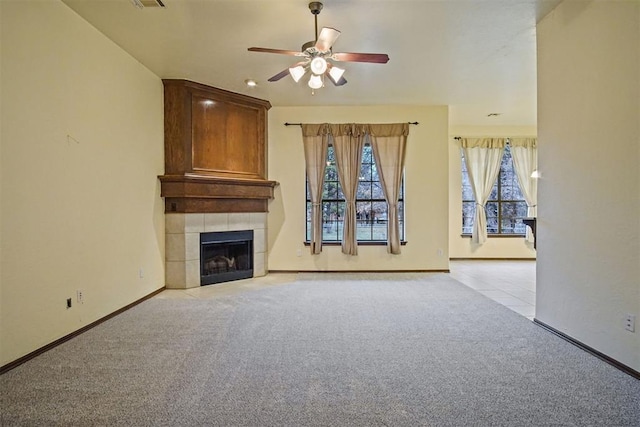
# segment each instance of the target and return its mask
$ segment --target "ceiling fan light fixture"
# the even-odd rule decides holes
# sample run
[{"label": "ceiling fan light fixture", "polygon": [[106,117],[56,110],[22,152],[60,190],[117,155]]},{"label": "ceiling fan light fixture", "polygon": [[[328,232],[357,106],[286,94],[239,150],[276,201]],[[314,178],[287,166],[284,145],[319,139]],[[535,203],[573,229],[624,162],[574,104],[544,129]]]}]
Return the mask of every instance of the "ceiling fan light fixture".
[{"label": "ceiling fan light fixture", "polygon": [[311,71],[316,75],[321,75],[325,73],[327,69],[327,62],[324,58],[320,57],[316,57],[311,61],[310,65]]},{"label": "ceiling fan light fixture", "polygon": [[308,85],[310,88],[314,89],[318,89],[322,87],[323,83],[321,77],[318,75],[312,74],[309,80]]},{"label": "ceiling fan light fixture", "polygon": [[[388,54],[370,53],[333,53],[333,46],[341,32],[333,27],[323,27],[318,33],[318,16],[323,7],[322,3],[318,1],[311,1],[308,6],[314,18],[315,28],[315,39],[302,45],[301,51],[256,47],[249,47],[248,51],[280,54],[294,56],[301,58],[299,62],[281,71],[268,79],[269,83],[281,80],[289,74],[296,83],[307,74],[311,74],[307,84],[312,90],[312,96],[315,90],[325,86],[325,76],[336,86],[344,86],[348,81],[343,77],[344,69],[333,66],[333,61],[346,62],[378,63],[383,65],[389,61]],[[154,1],[158,2],[162,0],[129,0],[133,1]]]},{"label": "ceiling fan light fixture", "polygon": [[334,66],[329,70],[329,74],[333,81],[337,83],[342,77],[345,71],[344,69]]},{"label": "ceiling fan light fixture", "polygon": [[289,68],[289,72],[291,76],[296,83],[302,78],[306,72],[305,68],[303,66],[299,65],[298,66]]}]

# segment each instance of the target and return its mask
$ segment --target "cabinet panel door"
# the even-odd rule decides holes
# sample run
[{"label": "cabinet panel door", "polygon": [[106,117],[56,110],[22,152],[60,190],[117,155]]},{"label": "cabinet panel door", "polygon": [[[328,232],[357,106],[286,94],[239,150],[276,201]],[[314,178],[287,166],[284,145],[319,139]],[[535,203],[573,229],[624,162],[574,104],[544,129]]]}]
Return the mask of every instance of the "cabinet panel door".
[{"label": "cabinet panel door", "polygon": [[194,172],[201,172],[224,176],[255,178],[265,178],[265,164],[264,109],[241,105],[230,102],[222,102],[202,95],[192,94],[191,110],[192,128],[192,164]]}]

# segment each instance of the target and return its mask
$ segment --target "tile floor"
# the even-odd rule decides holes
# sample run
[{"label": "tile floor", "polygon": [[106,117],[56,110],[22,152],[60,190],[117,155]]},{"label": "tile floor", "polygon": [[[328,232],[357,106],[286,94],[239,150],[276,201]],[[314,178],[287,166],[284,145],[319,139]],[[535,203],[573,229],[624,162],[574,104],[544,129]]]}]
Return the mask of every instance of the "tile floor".
[{"label": "tile floor", "polygon": [[460,261],[456,260],[450,262],[451,277],[482,294],[526,317],[532,321],[535,314],[536,268],[536,260],[526,261],[471,260]]}]

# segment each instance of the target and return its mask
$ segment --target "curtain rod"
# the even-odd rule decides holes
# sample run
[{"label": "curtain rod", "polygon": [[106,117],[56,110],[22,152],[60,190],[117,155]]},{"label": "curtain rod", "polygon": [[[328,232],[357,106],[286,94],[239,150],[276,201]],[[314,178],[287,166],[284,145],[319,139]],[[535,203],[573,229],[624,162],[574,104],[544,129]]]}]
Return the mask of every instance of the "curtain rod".
[{"label": "curtain rod", "polygon": [[[507,144],[510,144],[510,139],[512,138],[508,137],[504,137],[504,138],[505,139]],[[458,136],[453,138],[454,140],[458,140],[458,141],[464,138]],[[499,137],[499,138],[503,138],[503,137]]]},{"label": "curtain rod", "polygon": [[[293,123],[285,122],[284,125],[287,126],[302,126],[302,123]],[[408,124],[413,125],[417,125],[420,123],[418,122],[408,122]],[[459,138],[458,136],[457,138]]]}]

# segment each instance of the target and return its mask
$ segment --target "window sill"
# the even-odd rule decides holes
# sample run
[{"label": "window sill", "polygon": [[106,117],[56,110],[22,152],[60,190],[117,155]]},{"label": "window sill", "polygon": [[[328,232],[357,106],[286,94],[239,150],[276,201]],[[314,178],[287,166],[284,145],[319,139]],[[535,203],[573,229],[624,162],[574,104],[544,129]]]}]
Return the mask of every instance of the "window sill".
[{"label": "window sill", "polygon": [[[387,241],[357,241],[358,246],[387,246]],[[323,241],[322,244],[324,246],[341,246],[342,242],[338,241]],[[310,242],[308,241],[303,242],[305,246],[310,246]],[[407,243],[407,241],[401,241],[401,246],[405,246]]]},{"label": "window sill", "polygon": [[[488,238],[524,238],[527,236],[524,234],[488,234]],[[466,238],[471,238],[473,234],[467,234],[463,233],[462,235],[461,233],[461,237]]]}]

